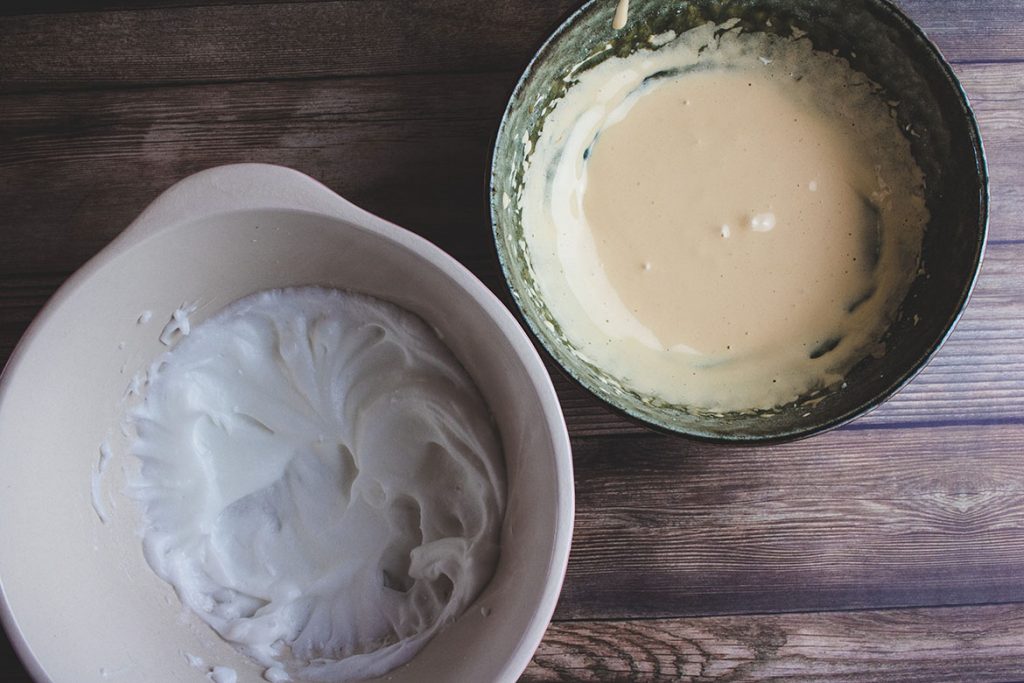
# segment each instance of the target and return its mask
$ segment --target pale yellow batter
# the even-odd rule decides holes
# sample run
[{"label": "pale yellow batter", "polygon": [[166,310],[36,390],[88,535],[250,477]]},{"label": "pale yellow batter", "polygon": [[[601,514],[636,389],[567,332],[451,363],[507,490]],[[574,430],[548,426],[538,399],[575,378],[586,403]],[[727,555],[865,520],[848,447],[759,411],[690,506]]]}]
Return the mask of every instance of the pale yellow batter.
[{"label": "pale yellow batter", "polygon": [[812,52],[809,42],[729,31],[716,40],[709,25],[678,37],[661,36],[666,46],[608,60],[584,73],[549,115],[535,149],[528,150],[526,175],[519,200],[532,268],[546,303],[578,353],[629,387],[677,403],[720,411],[774,407],[836,382],[865,354],[878,351],[878,343],[917,270],[922,229],[927,222],[921,173],[913,161],[908,144],[871,82],[835,57]]}]

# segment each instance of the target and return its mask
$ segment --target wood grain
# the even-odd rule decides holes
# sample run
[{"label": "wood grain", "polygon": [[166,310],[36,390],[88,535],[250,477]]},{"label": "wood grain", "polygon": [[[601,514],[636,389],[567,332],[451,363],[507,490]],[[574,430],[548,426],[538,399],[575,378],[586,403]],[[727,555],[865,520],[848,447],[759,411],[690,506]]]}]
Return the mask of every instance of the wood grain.
[{"label": "wood grain", "polygon": [[[383,0],[350,0],[335,2],[234,5],[191,3],[182,7],[155,7],[101,12],[0,16],[0,92],[75,88],[120,87],[156,84],[468,71],[520,70],[543,40],[580,1],[576,0],[548,0],[544,2],[494,2],[482,4],[476,0],[409,0],[400,4]],[[1021,9],[1014,0],[981,0],[953,5],[943,0],[906,0],[902,3],[952,61],[1018,61],[1023,31],[1016,21],[996,22],[992,19]],[[984,25],[985,41],[975,40]]]},{"label": "wood grain", "polygon": [[[90,0],[86,3],[79,0],[6,0],[0,7],[0,16],[30,15],[39,14],[97,12],[106,12],[114,10],[147,10],[158,8],[208,7],[213,6],[292,3],[296,0]],[[300,0],[305,4],[324,2],[332,2],[337,0]]]},{"label": "wood grain", "polygon": [[521,683],[628,681],[648,683],[674,681],[701,683],[754,680],[900,682],[1011,681],[1024,679],[1024,607],[1017,605],[995,605],[982,607],[727,617],[616,622],[611,620],[552,623]]},{"label": "wood grain", "polygon": [[949,61],[965,63],[973,63],[997,61],[1021,61],[1024,57],[1024,27],[1019,20],[1024,4],[1019,0],[969,0],[957,2],[946,0],[894,0],[925,32],[937,45]]},{"label": "wood grain", "polygon": [[911,606],[935,606],[1024,600],[1024,424],[977,429],[963,427],[860,431],[842,430],[793,444],[768,448],[742,449],[698,445],[659,436],[575,440],[573,445],[576,470],[577,517],[568,573],[556,619],[626,618]]},{"label": "wood grain", "polygon": [[351,0],[340,2],[196,6],[139,10],[0,17],[0,92],[61,88],[116,87],[159,84],[376,75],[521,69],[541,42],[578,1],[494,2],[485,5],[475,0],[410,0],[400,3],[383,0]]},{"label": "wood grain", "polygon": [[120,232],[157,194],[184,176],[213,165],[244,161],[262,161],[287,165],[310,174],[357,203],[426,236],[454,254],[484,254],[492,251],[487,204],[489,146],[516,75],[444,75],[167,87],[109,92],[99,91],[0,96],[0,227],[8,246],[0,252],[0,272],[70,272]]}]

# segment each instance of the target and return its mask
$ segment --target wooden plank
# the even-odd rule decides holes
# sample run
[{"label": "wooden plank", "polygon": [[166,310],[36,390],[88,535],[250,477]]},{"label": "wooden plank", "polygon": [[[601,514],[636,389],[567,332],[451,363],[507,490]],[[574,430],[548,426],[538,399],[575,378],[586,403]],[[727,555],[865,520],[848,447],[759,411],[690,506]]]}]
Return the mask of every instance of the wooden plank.
[{"label": "wooden plank", "polygon": [[637,621],[587,621],[552,623],[521,683],[539,683],[559,681],[589,682],[619,680],[648,683],[674,681],[701,682],[749,680],[820,681],[934,683],[964,681],[1007,681],[1024,679],[1024,605],[995,605],[979,607],[730,617]]},{"label": "wooden plank", "polygon": [[[88,12],[102,12],[114,10],[146,10],[156,8],[208,7],[230,5],[273,4],[292,3],[297,0],[90,0],[86,1],[82,0],[6,0],[0,7],[0,16],[47,14],[71,12],[75,13]],[[335,0],[300,0],[304,5],[319,2],[329,2]]]},{"label": "wooden plank", "polygon": [[[412,0],[401,5],[385,0],[350,0],[339,2],[246,4],[184,3],[189,6],[0,17],[0,91],[193,82],[460,71],[520,70],[544,39],[580,0],[483,3],[473,0]],[[981,0],[955,4],[937,0],[906,0],[902,3],[953,61],[1020,60],[1024,38],[1019,20],[1023,8],[1016,0]]]},{"label": "wooden plank", "polygon": [[450,252],[483,254],[492,252],[487,199],[489,147],[516,75],[446,75],[196,86],[108,92],[74,92],[0,97],[0,229],[6,244],[0,252],[0,272],[70,272],[121,231],[156,195],[187,174],[223,163],[259,161],[282,164],[306,172],[362,206],[428,237]]},{"label": "wooden plank", "polygon": [[970,0],[955,2],[947,0],[894,0],[897,4],[919,25],[940,49],[946,58],[954,62],[1019,61],[1024,57],[1024,7],[1020,0]]},{"label": "wooden plank", "polygon": [[61,88],[138,86],[155,84],[444,72],[520,70],[561,18],[578,5],[577,0],[483,3],[473,0],[410,0],[401,4],[386,0],[349,0],[342,2],[196,6],[137,10],[0,17],[0,92]]},{"label": "wooden plank", "polygon": [[[990,239],[994,241],[1024,241],[1024,145],[1024,68],[1018,65],[988,64],[966,64],[955,67],[958,75],[970,99],[980,126],[990,174]],[[1024,43],[1020,52],[1024,55]]]},{"label": "wooden plank", "polygon": [[840,431],[788,445],[765,448],[722,448],[656,436],[575,440],[577,516],[568,572],[556,619],[598,619],[973,604],[1024,600],[1024,425],[995,425],[986,427]]},{"label": "wooden plank", "polygon": [[[421,234],[460,256],[477,257],[492,253],[486,191],[490,146],[516,72],[497,74],[440,75],[155,88],[151,89],[0,96],[0,231],[5,237],[5,249],[0,250],[0,272],[70,272],[112,239],[155,195],[187,174],[215,164],[257,160],[288,165],[308,173],[359,204]],[[1024,63],[984,66],[968,65],[960,69],[978,110],[988,147],[993,184],[992,240],[1024,240]]]},{"label": "wooden plank", "polygon": [[0,278],[0,369],[4,366],[10,353],[34,317],[64,279],[63,275],[20,275],[10,278]]}]

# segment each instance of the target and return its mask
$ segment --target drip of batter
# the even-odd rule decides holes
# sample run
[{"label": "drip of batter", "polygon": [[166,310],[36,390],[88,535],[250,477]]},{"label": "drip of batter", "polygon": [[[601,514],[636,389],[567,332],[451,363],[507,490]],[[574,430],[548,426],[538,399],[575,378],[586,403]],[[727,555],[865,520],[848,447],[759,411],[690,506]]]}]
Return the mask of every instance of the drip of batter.
[{"label": "drip of batter", "polygon": [[519,205],[535,280],[550,310],[578,353],[629,387],[680,404],[725,411],[771,408],[841,380],[852,365],[876,348],[917,270],[922,232],[927,221],[922,174],[878,89],[839,58],[813,51],[809,42],[730,30],[708,24],[676,38],[657,51],[641,50],[626,58],[611,58],[583,73],[547,117],[528,159]]},{"label": "drip of batter", "polygon": [[626,24],[628,20],[629,6],[629,0],[618,0],[618,4],[616,10],[613,21],[613,29],[618,30],[623,28]]}]

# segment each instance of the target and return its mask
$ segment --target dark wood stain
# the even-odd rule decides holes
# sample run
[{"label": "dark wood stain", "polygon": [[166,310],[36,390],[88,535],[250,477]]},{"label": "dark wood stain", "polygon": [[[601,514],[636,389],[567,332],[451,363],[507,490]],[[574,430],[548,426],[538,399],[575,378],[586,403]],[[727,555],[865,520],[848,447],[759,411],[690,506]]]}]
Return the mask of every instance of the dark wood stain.
[{"label": "dark wood stain", "polygon": [[[0,91],[136,86],[158,84],[355,76],[520,69],[563,15],[578,4],[573,0],[480,3],[473,0],[448,0],[397,2],[389,0],[350,0],[341,2],[283,3],[162,7],[138,10],[10,16],[0,18],[0,31],[6,38],[0,45]],[[54,50],[54,42],[39,39],[40,34],[75,50]],[[127,53],[134,57],[129,62],[120,58]]]},{"label": "dark wood stain", "polygon": [[[954,335],[923,373],[894,399],[844,429],[800,443],[760,449],[722,449],[659,436],[613,413],[550,367],[573,439],[578,498],[576,536],[557,616],[523,681],[733,681],[757,679],[880,681],[1024,680],[1024,242],[1024,4],[1017,0],[903,0],[901,4],[953,61],[980,119],[992,178],[991,242],[974,297]],[[486,198],[489,149],[508,94],[536,46],[579,1],[351,0],[340,2],[251,2],[227,0],[97,0],[87,7],[64,0],[7,3],[0,13],[0,364],[6,359],[33,317],[66,277],[117,235],[157,194],[183,176],[213,165],[243,161],[275,162],[303,170],[355,202],[432,240],[456,256],[509,304],[491,244]],[[5,641],[0,638],[0,682],[29,681]]]}]

